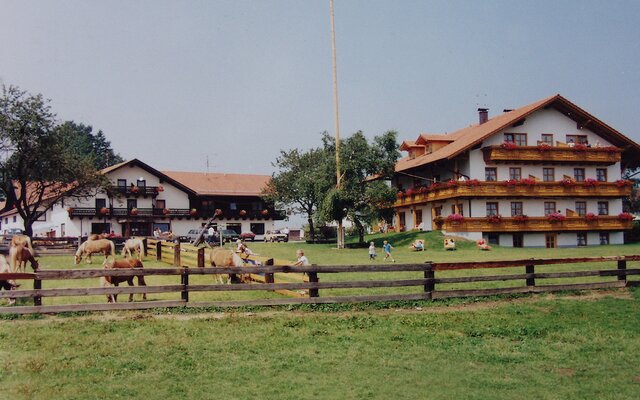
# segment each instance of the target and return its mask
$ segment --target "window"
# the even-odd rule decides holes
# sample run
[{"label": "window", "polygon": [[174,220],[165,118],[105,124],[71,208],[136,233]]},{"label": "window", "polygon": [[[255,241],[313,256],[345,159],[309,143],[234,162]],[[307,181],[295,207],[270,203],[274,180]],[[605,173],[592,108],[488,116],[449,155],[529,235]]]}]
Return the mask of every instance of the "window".
[{"label": "window", "polygon": [[587,244],[587,233],[585,232],[578,232],[577,235],[577,246],[586,246]]},{"label": "window", "polygon": [[521,168],[517,167],[511,167],[513,168],[509,168],[509,179],[514,180],[520,180],[521,178]]},{"label": "window", "polygon": [[463,204],[453,204],[451,208],[451,213],[453,214],[457,214],[464,215],[464,210]]},{"label": "window", "polygon": [[514,143],[518,146],[527,146],[527,134],[525,133],[505,133],[504,136],[504,141]]},{"label": "window", "polygon": [[106,199],[95,199],[95,207],[96,209],[100,209],[104,207],[106,207]]},{"label": "window", "polygon": [[587,136],[585,135],[566,135],[566,139],[567,143],[586,144],[588,143]]},{"label": "window", "polygon": [[422,214],[422,210],[416,210],[415,213],[415,221],[414,223],[416,227],[420,226],[422,224],[423,220]]},{"label": "window", "polygon": [[156,200],[156,203],[155,208],[158,209],[165,209],[166,207],[166,200]]},{"label": "window", "polygon": [[229,209],[232,210],[236,210],[237,208],[237,204],[238,203],[233,202],[229,203]]},{"label": "window", "polygon": [[400,229],[403,230],[405,229],[406,225],[406,216],[405,212],[401,212],[397,215],[399,215],[399,221]]},{"label": "window", "polygon": [[575,181],[579,182],[583,182],[585,179],[585,169],[583,168],[574,168],[574,177]]},{"label": "window", "polygon": [[489,244],[498,245],[499,245],[499,234],[497,233],[488,233],[487,236],[487,240]]},{"label": "window", "polygon": [[553,134],[542,134],[541,137],[541,143],[543,143],[553,146]]},{"label": "window", "polygon": [[545,247],[548,248],[556,248],[557,246],[557,234],[545,234]]},{"label": "window", "polygon": [[576,211],[576,213],[580,216],[585,216],[586,214],[586,212],[587,206],[585,201],[576,201],[575,205]]},{"label": "window", "polygon": [[127,180],[125,179],[118,179],[117,182],[117,186],[121,188],[127,186]]},{"label": "window", "polygon": [[543,181],[546,182],[551,182],[555,181],[555,169],[553,168],[543,168]]},{"label": "window", "polygon": [[136,185],[141,188],[145,188],[146,186],[146,180],[142,179],[138,179]]},{"label": "window", "polygon": [[489,216],[497,215],[498,213],[498,203],[496,202],[487,202],[486,205],[486,215]]},{"label": "window", "polygon": [[8,224],[9,223],[9,219],[7,216],[5,219],[5,224]]},{"label": "window", "polygon": [[607,169],[605,168],[596,168],[596,177],[597,181],[602,182],[606,182],[607,180]]},{"label": "window", "polygon": [[61,223],[60,228],[61,226],[61,236],[64,237],[66,236],[66,225],[65,223]]},{"label": "window", "polygon": [[513,236],[513,247],[518,248],[522,248],[523,246],[523,234],[519,233],[514,233]]},{"label": "window", "polygon": [[516,216],[523,215],[523,203],[521,202],[511,202],[511,216]]},{"label": "window", "polygon": [[497,168],[493,167],[489,168],[485,168],[485,180],[488,181],[497,181]]},{"label": "window", "polygon": [[265,224],[263,223],[251,223],[250,226],[250,231],[257,235],[263,235],[265,232]]},{"label": "window", "polygon": [[133,208],[137,208],[137,199],[127,199],[127,209],[130,210]]},{"label": "window", "polygon": [[598,215],[607,215],[609,214],[609,210],[608,203],[607,201],[600,201],[597,203],[598,207]]},{"label": "window", "polygon": [[557,211],[556,206],[556,202],[544,202],[544,214],[547,215],[554,213]]},{"label": "window", "polygon": [[609,233],[607,232],[600,232],[599,235],[599,241],[600,245],[608,245],[610,242]]},{"label": "window", "polygon": [[17,221],[17,216],[13,216],[13,222],[16,223]]}]

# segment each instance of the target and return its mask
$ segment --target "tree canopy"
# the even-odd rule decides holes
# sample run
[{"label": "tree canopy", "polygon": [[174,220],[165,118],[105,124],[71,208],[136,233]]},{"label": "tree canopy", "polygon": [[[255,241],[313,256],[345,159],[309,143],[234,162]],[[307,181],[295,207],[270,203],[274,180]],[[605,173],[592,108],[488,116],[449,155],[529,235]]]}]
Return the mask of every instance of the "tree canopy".
[{"label": "tree canopy", "polygon": [[95,154],[79,146],[83,138],[98,150],[100,146],[109,145],[100,131],[93,143],[89,139],[91,128],[72,123],[58,124],[49,104],[41,94],[35,95],[29,94],[13,86],[3,86],[0,98],[0,190],[6,197],[6,207],[15,207],[25,224],[25,233],[31,236],[33,223],[43,216],[45,212],[64,197],[88,197],[100,188],[106,188],[109,184],[105,176],[98,172]]},{"label": "tree canopy", "polygon": [[67,121],[57,126],[59,133],[74,151],[84,155],[90,159],[95,169],[99,170],[124,161],[124,159],[111,148],[111,144],[106,138],[102,130],[98,130],[94,135],[92,126],[72,121]]}]

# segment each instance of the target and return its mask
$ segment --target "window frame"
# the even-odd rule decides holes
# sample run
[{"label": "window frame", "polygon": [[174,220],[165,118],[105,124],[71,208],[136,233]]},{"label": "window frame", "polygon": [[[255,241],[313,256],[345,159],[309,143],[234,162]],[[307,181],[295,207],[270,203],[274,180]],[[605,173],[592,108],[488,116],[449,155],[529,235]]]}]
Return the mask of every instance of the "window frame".
[{"label": "window frame", "polygon": [[[486,202],[486,217],[498,215],[499,213],[499,202]],[[495,206],[495,210],[493,209],[494,204]],[[491,207],[491,211],[490,209]]]},{"label": "window frame", "polygon": [[[555,182],[555,168],[551,167],[543,167],[543,182]],[[547,173],[550,169],[551,173],[551,180],[547,179],[548,175]]]},{"label": "window frame", "polygon": [[[608,180],[608,169],[606,168],[596,168],[596,180],[599,182],[607,182]],[[603,178],[605,179],[600,179]]]},{"label": "window frame", "polygon": [[528,140],[528,134],[526,133],[512,133],[508,132],[510,133],[504,133],[504,141],[506,142],[513,143],[520,147],[525,146],[527,146]]},{"label": "window frame", "polygon": [[598,215],[609,215],[609,202],[607,201],[598,201],[597,203]]},{"label": "window frame", "polygon": [[[497,167],[485,167],[485,181],[490,182],[496,182],[498,179]],[[493,173],[493,179],[489,179],[490,177],[490,172]]]},{"label": "window frame", "polygon": [[584,182],[586,178],[586,172],[585,168],[577,167],[579,168],[574,168],[574,180],[577,182]]},{"label": "window frame", "polygon": [[[552,133],[542,133],[541,136],[541,143],[543,143],[553,146],[554,142],[554,134]],[[549,139],[551,140],[546,140]]]},{"label": "window frame", "polygon": [[[557,205],[555,201],[545,201],[544,204],[544,215],[546,216],[553,213],[557,212]],[[553,205],[553,207],[550,207],[550,205]],[[549,209],[551,209],[551,210],[549,213]]]},{"label": "window frame", "polygon": [[[522,178],[522,168],[520,167],[509,167],[509,179],[512,180],[521,180]],[[517,174],[513,174],[516,172],[517,172]]]},{"label": "window frame", "polygon": [[523,215],[523,202],[519,201],[520,202],[512,202],[510,203],[511,215],[512,217],[519,216]]},{"label": "window frame", "polygon": [[587,202],[585,201],[576,201],[575,204],[575,208],[576,214],[577,212],[579,216],[585,216],[587,212]]},{"label": "window frame", "polygon": [[588,238],[587,232],[577,232],[576,236],[577,240],[577,246],[582,247],[587,246],[587,236]]}]

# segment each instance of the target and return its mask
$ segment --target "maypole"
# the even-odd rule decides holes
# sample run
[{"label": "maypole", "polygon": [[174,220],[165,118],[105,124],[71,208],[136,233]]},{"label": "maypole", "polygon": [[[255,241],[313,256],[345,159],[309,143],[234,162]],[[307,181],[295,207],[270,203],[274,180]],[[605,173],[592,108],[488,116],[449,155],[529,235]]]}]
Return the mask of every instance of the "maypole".
[{"label": "maypole", "polygon": [[[339,109],[338,92],[337,73],[336,50],[335,28],[334,19],[334,0],[329,0],[330,6],[330,21],[331,25],[332,47],[333,84],[335,131],[335,140],[336,146],[335,150],[336,156],[336,187],[339,191],[342,187],[340,166],[340,144],[339,121]],[[337,246],[340,249],[344,248],[344,231],[342,222],[342,218],[338,221]]]}]

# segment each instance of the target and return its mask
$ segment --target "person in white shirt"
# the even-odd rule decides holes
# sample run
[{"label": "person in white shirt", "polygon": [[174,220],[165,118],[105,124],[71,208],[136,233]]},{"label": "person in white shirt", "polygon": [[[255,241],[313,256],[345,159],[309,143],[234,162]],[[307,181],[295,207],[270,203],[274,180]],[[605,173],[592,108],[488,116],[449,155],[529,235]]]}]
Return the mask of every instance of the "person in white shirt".
[{"label": "person in white shirt", "polygon": [[297,261],[294,265],[297,266],[307,266],[311,265],[308,259],[304,254],[304,251],[300,249],[296,251]]}]

